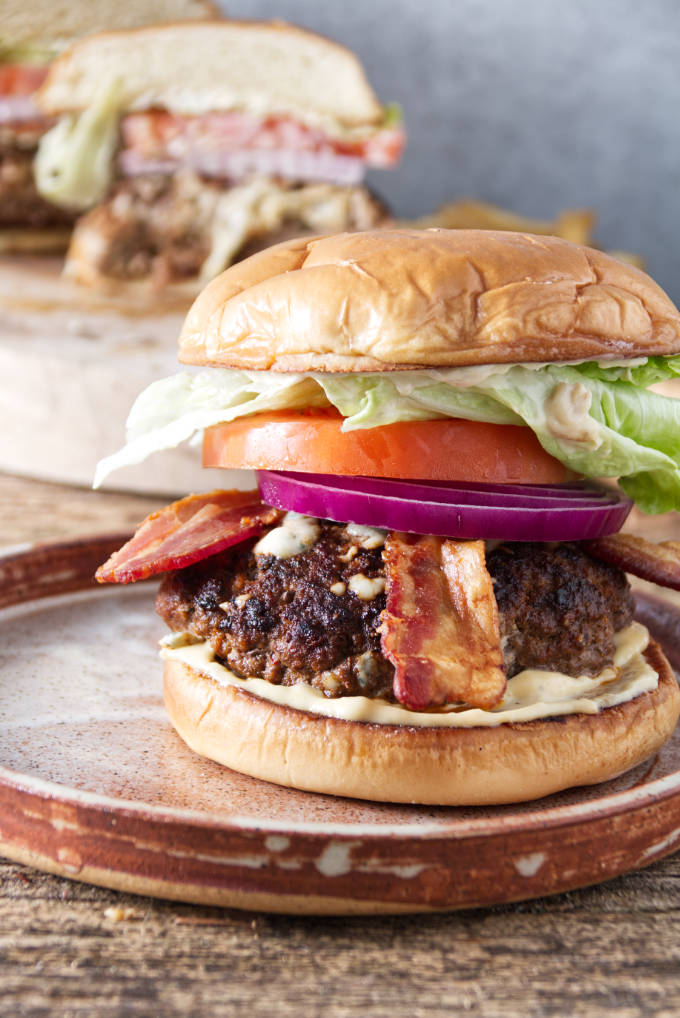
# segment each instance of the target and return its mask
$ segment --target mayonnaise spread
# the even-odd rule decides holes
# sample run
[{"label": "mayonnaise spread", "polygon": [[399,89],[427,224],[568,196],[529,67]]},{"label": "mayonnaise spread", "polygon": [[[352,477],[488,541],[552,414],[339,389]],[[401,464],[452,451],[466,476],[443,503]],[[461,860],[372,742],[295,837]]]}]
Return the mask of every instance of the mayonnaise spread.
[{"label": "mayonnaise spread", "polygon": [[215,660],[212,648],[205,642],[176,646],[162,645],[161,655],[163,659],[180,661],[211,678],[219,685],[235,687],[271,702],[316,714],[340,719],[384,724],[426,727],[484,727],[578,713],[591,714],[630,700],[658,686],[658,675],[642,655],[650,639],[647,629],[639,623],[635,622],[615,635],[615,650],[613,664],[594,677],[570,677],[560,673],[532,669],[521,672],[508,681],[506,694],[500,705],[489,712],[457,704],[430,712],[415,712],[383,700],[357,696],[330,698],[309,685],[279,686],[257,678],[241,679]]}]

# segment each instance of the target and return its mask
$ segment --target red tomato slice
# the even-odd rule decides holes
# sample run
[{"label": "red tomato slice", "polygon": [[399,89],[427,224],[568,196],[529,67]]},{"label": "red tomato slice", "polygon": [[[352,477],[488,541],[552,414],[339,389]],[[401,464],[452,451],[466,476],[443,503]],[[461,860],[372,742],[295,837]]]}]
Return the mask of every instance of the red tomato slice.
[{"label": "red tomato slice", "polygon": [[0,95],[6,96],[23,95],[30,95],[40,87],[47,74],[47,67],[38,65],[7,64],[9,65],[0,65]]},{"label": "red tomato slice", "polygon": [[575,475],[542,448],[533,432],[525,427],[474,422],[458,419],[406,422],[347,432],[341,430],[343,418],[336,410],[307,410],[259,414],[206,430],[203,443],[203,466],[215,467],[278,470],[312,473],[450,481],[541,484],[563,483]]}]

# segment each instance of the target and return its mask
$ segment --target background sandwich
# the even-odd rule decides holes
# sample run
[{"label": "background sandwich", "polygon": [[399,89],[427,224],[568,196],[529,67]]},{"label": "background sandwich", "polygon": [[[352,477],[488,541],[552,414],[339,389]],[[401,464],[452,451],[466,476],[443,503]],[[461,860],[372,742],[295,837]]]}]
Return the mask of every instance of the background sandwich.
[{"label": "background sandwich", "polygon": [[194,277],[212,278],[251,244],[266,245],[286,234],[368,228],[385,219],[385,209],[361,184],[366,166],[391,166],[398,160],[405,139],[396,113],[379,104],[356,57],[346,49],[309,32],[279,23],[231,22],[227,21],[102,34],[78,44],[55,63],[37,98],[44,113],[61,119],[42,140],[37,161],[37,185],[45,198],[67,209],[91,210],[78,221],[68,254],[67,273],[87,284],[150,279],[157,284]]},{"label": "background sandwich", "polygon": [[141,0],[132,4],[113,3],[109,0],[92,0],[59,4],[3,0],[0,22],[0,250],[58,250],[66,247],[76,211],[58,205],[42,197],[35,188],[33,162],[41,136],[52,126],[53,120],[42,112],[35,101],[35,92],[44,81],[50,65],[59,54],[79,38],[110,28],[130,28],[169,20],[194,19],[218,16],[217,8],[205,0]]},{"label": "background sandwich", "polygon": [[174,726],[194,750],[254,776],[306,789],[382,800],[466,804],[520,801],[611,777],[643,761],[668,739],[680,713],[677,683],[660,649],[633,616],[633,600],[623,569],[680,589],[679,549],[616,534],[632,503],[612,491],[574,482],[575,474],[615,477],[646,511],[680,506],[679,404],[648,390],[650,384],[680,372],[680,314],[648,276],[601,253],[556,239],[509,233],[435,230],[374,232],[289,242],[250,258],[215,280],[194,303],[180,341],[180,360],[209,369],[159,382],[145,392],[131,413],[128,447],[102,465],[100,474],[206,429],[204,465],[259,469],[260,493],[227,491],[189,497],[156,514],[98,571],[101,582],[127,582],[165,572],[157,607],[174,632],[164,647],[166,701]]}]

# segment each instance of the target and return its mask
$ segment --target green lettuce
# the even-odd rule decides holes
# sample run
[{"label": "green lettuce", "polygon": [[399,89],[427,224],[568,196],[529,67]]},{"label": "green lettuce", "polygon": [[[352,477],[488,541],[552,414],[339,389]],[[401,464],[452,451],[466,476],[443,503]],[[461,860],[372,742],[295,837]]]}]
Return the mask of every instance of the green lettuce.
[{"label": "green lettuce", "polygon": [[525,425],[532,429],[543,447],[572,470],[590,477],[618,477],[622,487],[645,512],[658,513],[680,508],[680,401],[648,390],[648,385],[680,375],[680,357],[658,357],[625,362],[491,366],[384,373],[330,374],[289,374],[211,369],[194,374],[184,373],[156,382],[139,396],[128,419],[127,446],[98,465],[95,487],[114,469],[142,461],[149,453],[195,438],[207,427],[258,412],[334,405],[344,417],[343,430],[367,428],[403,421],[451,417],[495,423]]},{"label": "green lettuce", "polygon": [[54,126],[42,136],[35,161],[36,186],[41,195],[54,204],[75,209],[86,209],[100,201],[106,194],[112,181],[114,172],[113,157],[117,146],[122,90],[121,82],[117,79],[104,84],[93,98],[91,105],[82,114],[62,116]]}]

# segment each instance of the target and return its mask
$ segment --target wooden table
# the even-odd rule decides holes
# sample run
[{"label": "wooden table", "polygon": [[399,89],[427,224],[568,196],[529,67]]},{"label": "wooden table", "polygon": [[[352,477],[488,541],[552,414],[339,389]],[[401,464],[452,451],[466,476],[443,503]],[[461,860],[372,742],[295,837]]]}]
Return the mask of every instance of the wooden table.
[{"label": "wooden table", "polygon": [[[261,915],[158,901],[113,892],[46,875],[0,859],[0,1015],[15,1018],[81,1018],[85,1016],[251,1016],[310,1018],[319,1015],[418,1016],[470,1014],[492,1018],[546,1016],[665,1016],[680,1015],[680,854],[598,887],[544,900],[484,911],[410,917],[319,919]],[[0,545],[121,530],[131,526],[159,503],[154,499],[102,494],[0,476]]]}]

